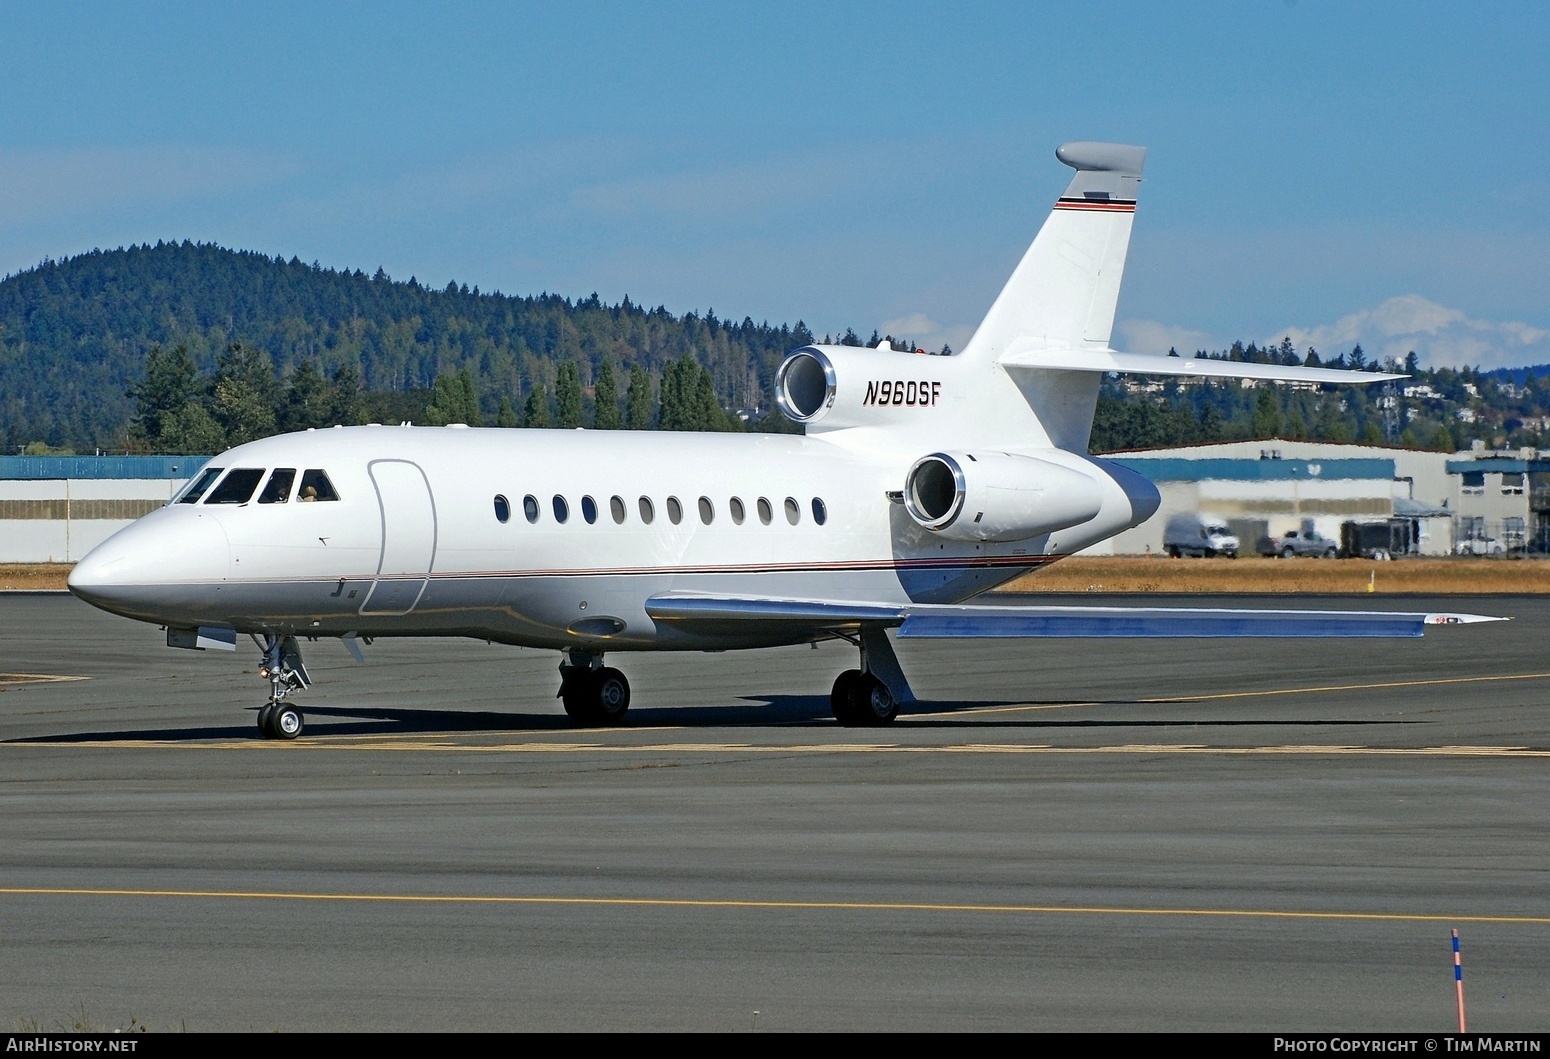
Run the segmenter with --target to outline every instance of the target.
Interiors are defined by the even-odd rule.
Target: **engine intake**
[[[778,406],[787,417],[798,423],[806,423],[818,418],[833,405],[837,388],[837,378],[832,362],[822,351],[814,348],[805,348],[795,352],[782,362],[777,373],[775,391]]]
[[[902,499],[908,513],[923,528],[953,539],[977,541],[1010,541],[1023,540],[1084,523],[1098,516],[1103,497],[1101,484],[1085,473],[1044,460],[999,452],[937,452],[917,460],[906,475]]]

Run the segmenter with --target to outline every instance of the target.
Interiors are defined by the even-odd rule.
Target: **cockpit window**
[[[340,499],[325,472],[319,469],[309,469],[304,472],[297,497],[300,502],[323,501],[336,501]]]
[[[223,468],[216,468],[204,469],[199,477],[190,484],[179,498],[176,503],[193,504],[197,502],[218,476],[222,473]]]
[[[263,504],[286,503],[289,499],[291,488],[295,478],[296,470],[283,468],[274,470],[258,499],[258,503]]]
[[[236,505],[245,504],[250,500],[266,472],[261,468],[236,468],[229,472],[203,502],[208,505]]]

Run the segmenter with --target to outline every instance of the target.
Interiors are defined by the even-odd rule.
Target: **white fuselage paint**
[[[172,503],[124,529],[83,560],[71,578],[77,593],[107,610],[173,627],[228,626],[243,632],[312,635],[463,635],[528,646],[616,650],[752,648],[785,641],[780,630],[731,628],[719,633],[659,626],[646,613],[647,598],[672,591],[877,602],[956,602],[1127,528],[1148,515],[1156,493],[1142,480],[1102,461],[1056,449],[1017,449],[1093,477],[1104,491],[1099,515],[1082,525],[1020,542],[980,543],[947,539],[920,528],[894,499],[909,466],[929,449],[912,429],[910,440],[861,429],[817,436],[402,427],[380,426],[309,431],[257,441],[222,453],[209,467],[324,469],[340,495],[337,501],[226,505]],[[510,505],[505,523],[496,518],[497,495]],[[535,523],[523,511],[529,495],[539,508]],[[555,519],[557,495],[569,511],[563,524]],[[649,524],[642,519],[642,497],[655,513]],[[734,498],[742,504],[741,524],[734,519]]]

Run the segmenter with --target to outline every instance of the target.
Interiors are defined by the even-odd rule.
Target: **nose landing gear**
[[[615,668],[601,666],[602,655],[574,648],[559,668],[562,680],[558,694],[568,715],[579,724],[585,726],[609,726],[621,724],[630,704],[630,687],[624,675]]]
[[[267,634],[264,638],[262,660],[258,675],[269,680],[271,687],[270,699],[258,712],[257,722],[260,733],[266,738],[291,740],[301,735],[305,725],[304,715],[297,706],[282,701],[294,691],[302,690],[310,686],[311,681],[302,662],[299,645],[294,636]]]

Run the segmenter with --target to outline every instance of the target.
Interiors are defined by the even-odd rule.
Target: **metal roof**
[[[1321,460],[1228,458],[1133,457],[1107,458],[1113,462],[1157,482],[1222,480],[1245,481],[1392,480],[1395,476],[1395,460],[1383,458],[1345,458]]]
[[[173,480],[189,478],[209,460],[210,456],[193,456],[134,455],[130,456],[0,456],[0,480],[99,479],[126,480],[168,479]]]

